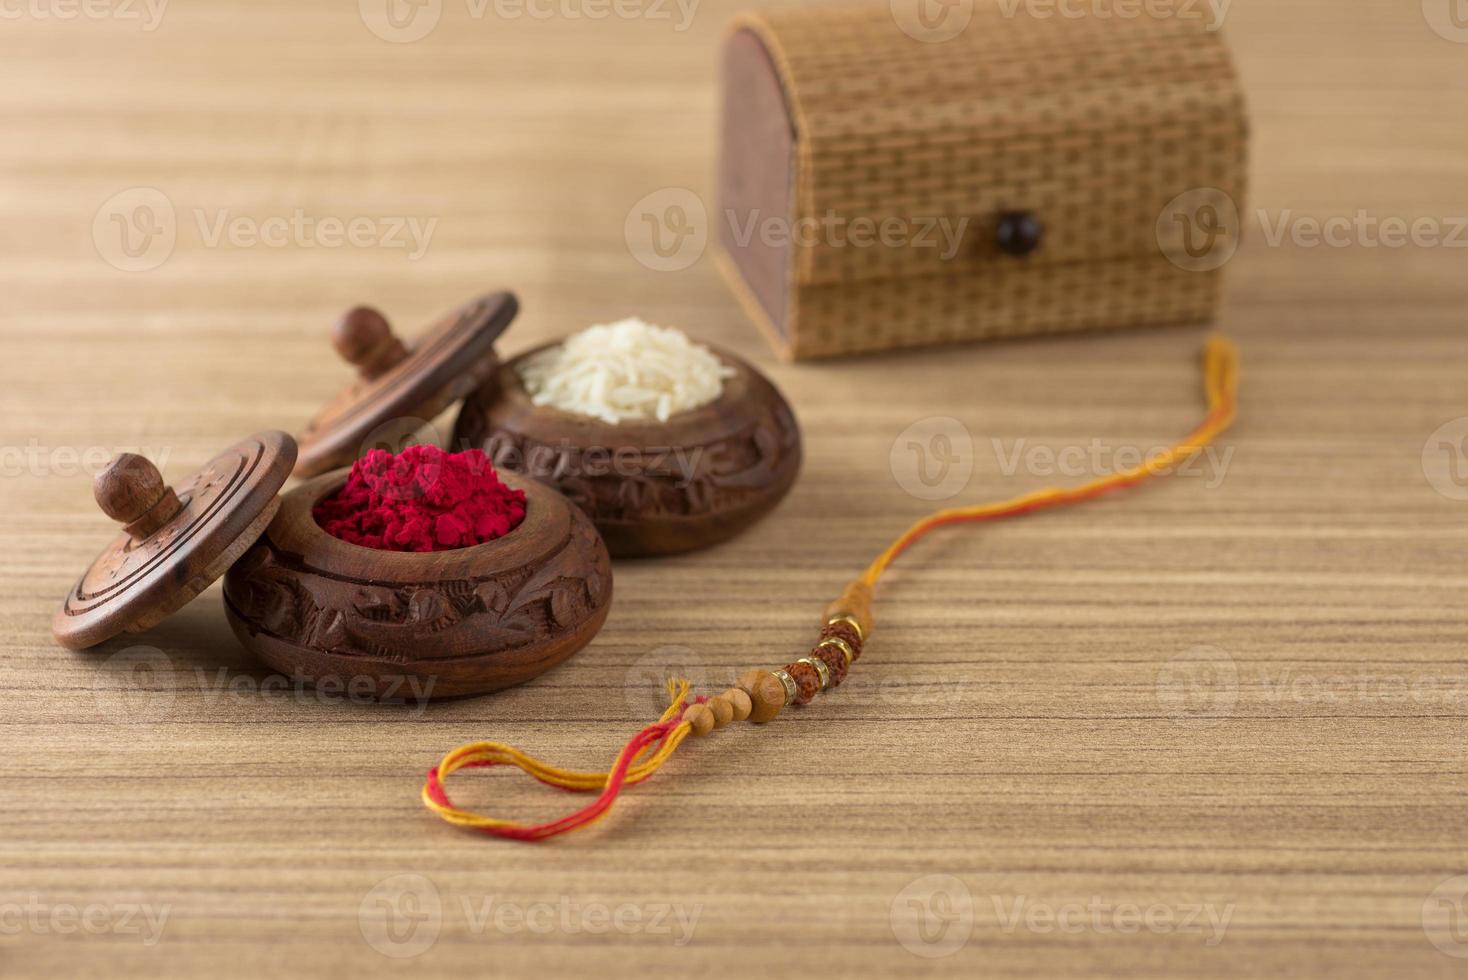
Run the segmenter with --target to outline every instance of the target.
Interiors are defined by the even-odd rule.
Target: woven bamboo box
[[[1237,77],[1222,36],[1194,18],[1102,15],[1104,5],[1072,5],[1066,16],[1036,17],[1017,0],[973,0],[972,18],[958,35],[933,42],[903,28],[889,2],[747,14],[736,21],[726,42],[717,227],[722,268],[742,302],[786,357],[802,359],[969,340],[1210,320],[1217,310],[1223,262],[1235,247],[1246,185],[1248,118]]]

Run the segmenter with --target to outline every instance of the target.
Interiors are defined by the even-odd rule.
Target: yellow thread
[[[1110,489],[1133,483],[1190,460],[1230,427],[1236,416],[1235,402],[1238,382],[1238,352],[1234,344],[1220,335],[1209,338],[1204,354],[1204,379],[1210,414],[1203,424],[1183,441],[1136,466],[1074,488],[1047,488],[1002,502],[944,510],[918,521],[872,563],[859,581],[873,588],[895,558],[910,544],[937,524],[978,520],[1032,507],[1054,506],[1090,497]]]
[[[542,782],[576,792],[593,792],[605,788],[610,772],[583,772],[561,769],[542,762],[516,748],[498,743],[483,742],[463,746],[444,758],[438,768],[441,781],[468,765],[476,763],[506,765],[518,768]],[[678,726],[645,761],[636,762],[628,768],[625,783],[633,786],[652,776],[667,760],[690,734],[691,726],[685,722]],[[472,829],[500,828],[515,829],[523,826],[513,821],[496,819],[440,804],[431,797],[426,786],[421,795],[426,807],[451,824]],[[659,718],[659,724],[668,722],[683,711],[690,689],[689,681],[679,679],[666,681],[671,706]],[[604,813],[586,825],[604,817]],[[645,748],[637,758],[647,754]]]

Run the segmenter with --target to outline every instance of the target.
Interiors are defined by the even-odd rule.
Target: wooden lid
[[[309,478],[351,464],[369,447],[364,443],[384,425],[406,417],[428,421],[490,379],[499,365],[492,346],[519,312],[516,296],[502,292],[485,296],[445,316],[409,348],[394,336],[386,319],[377,311],[363,307],[348,312],[333,330],[333,345],[344,360],[358,368],[359,379],[344,389],[310,422],[300,438],[300,453],[295,475]]]
[[[124,525],[124,531],[96,559],[77,582],[53,618],[52,631],[59,642],[72,649],[87,649],[122,633],[146,630],[183,607],[222,575],[262,533],[279,507],[279,493],[296,459],[296,442],[286,432],[268,431],[249,437],[222,453],[176,490],[166,485],[154,463],[140,456],[125,453],[112,461],[95,479],[94,494],[103,511]]]

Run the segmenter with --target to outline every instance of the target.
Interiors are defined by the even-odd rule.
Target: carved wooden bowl
[[[316,503],[345,484],[345,469],[310,481],[285,496],[265,534],[226,575],[224,593],[227,615],[241,643],[267,664],[286,675],[390,700],[485,694],[522,683],[560,664],[589,643],[606,620],[612,595],[612,577],[607,549],[587,517],[553,489],[517,474],[501,473],[504,482],[528,495],[525,521],[506,537],[473,548],[424,554],[379,551],[341,541],[325,532],[311,516]]]
[[[668,422],[611,423],[533,404],[516,368],[544,346],[502,365],[492,382],[466,400],[455,427],[454,449],[483,448],[501,471],[527,473],[554,485],[590,516],[616,558],[635,558],[673,554],[706,548],[736,536],[770,512],[788,492],[797,477],[802,457],[801,434],[790,406],[770,382],[747,362],[716,348],[709,348],[736,372],[715,403],[671,417]]]

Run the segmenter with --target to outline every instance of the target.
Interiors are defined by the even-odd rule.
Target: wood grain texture
[[[672,19],[472,17],[455,2],[425,40],[393,45],[370,34],[352,2],[198,0],[169,6],[154,32],[122,20],[7,19],[0,35],[0,463],[0,644],[0,972],[7,976],[372,976],[401,968],[363,938],[380,920],[378,883],[406,874],[430,880],[443,910],[436,942],[409,965],[455,975],[840,975],[1450,977],[1463,969],[1425,934],[1423,908],[1441,882],[1468,872],[1468,664],[1464,664],[1467,510],[1436,432],[1465,409],[1464,252],[1454,248],[1272,245],[1280,218],[1464,216],[1468,48],[1431,31],[1418,1],[1235,3],[1227,21],[1256,126],[1249,236],[1229,267],[1222,326],[1244,351],[1243,420],[1224,446],[1228,467],[1072,511],[936,538],[906,557],[876,597],[877,632],[842,690],[761,729],[742,723],[687,747],[597,830],[545,848],[498,845],[441,826],[417,802],[422,772],[464,740],[503,739],[564,765],[599,767],[656,710],[657,678],[679,668],[713,694],[750,666],[776,666],[810,649],[823,607],[905,523],[930,509],[895,480],[891,449],[914,422],[955,417],[973,440],[964,500],[991,499],[1070,478],[1024,450],[1150,448],[1186,430],[1200,414],[1196,328],[960,348],[818,366],[779,365],[719,280],[709,256],[679,274],[640,266],[623,240],[628,215],[647,194],[679,186],[711,199],[715,125],[714,51],[735,3],[704,0],[685,31]],[[506,286],[525,308],[504,344],[507,356],[586,325],[633,314],[682,327],[762,366],[792,401],[806,434],[807,468],[781,509],[734,543],[690,557],[618,567],[615,608],[597,642],[560,669],[505,695],[408,711],[282,690],[233,640],[215,588],[146,636],[70,655],[48,637],[49,614],[112,528],[90,498],[90,474],[116,450],[142,451],[175,483],[239,437],[269,426],[296,431],[344,379],[321,328],[359,302],[420,324],[468,296]],[[248,244],[251,222],[304,218],[437,221],[427,249],[373,247]],[[932,874],[956,877],[974,901],[973,935],[947,958],[916,957],[893,934],[912,925],[908,887]],[[1204,931],[1097,929],[1028,927],[1034,911],[1123,907],[1232,910],[1222,943]],[[558,815],[567,799],[501,773],[456,781],[458,800],[529,818]],[[103,204],[128,188],[156,188],[178,215],[169,259],[137,273],[152,195]],[[130,903],[170,913],[156,945],[133,932],[67,932],[67,908],[119,927]],[[113,214],[134,219],[134,257],[120,251]],[[648,924],[664,906],[698,918],[687,945],[677,916]],[[914,473],[904,439],[896,472]]]

